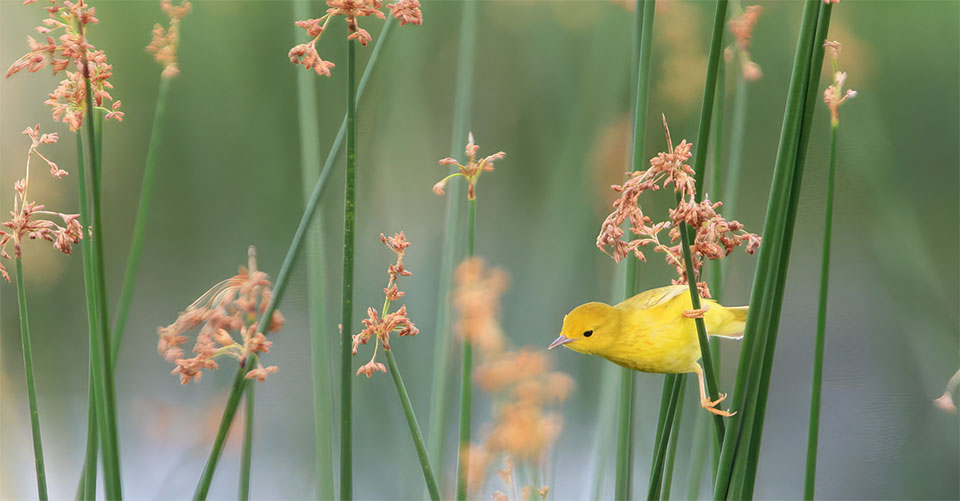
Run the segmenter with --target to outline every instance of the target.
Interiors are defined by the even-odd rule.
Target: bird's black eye
[[[583,333],[583,337],[589,337],[593,335],[593,330],[588,330]]]

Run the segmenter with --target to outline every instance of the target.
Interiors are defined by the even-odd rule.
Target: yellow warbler
[[[727,396],[723,394],[715,401],[711,401],[705,392],[703,370],[698,362],[701,354],[695,322],[692,317],[703,315],[708,335],[733,339],[741,339],[749,307],[725,307],[712,300],[702,300],[704,310],[693,310],[687,285],[675,285],[646,291],[613,306],[598,302],[587,303],[576,308],[564,317],[561,334],[548,348],[563,346],[578,352],[602,357],[626,368],[645,372],[662,373],[696,373],[699,380],[701,404],[705,409],[717,415],[728,416],[733,414],[715,407]]]

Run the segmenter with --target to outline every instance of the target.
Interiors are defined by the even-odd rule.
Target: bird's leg
[[[714,401],[710,399],[706,392],[703,371],[699,364],[694,364],[695,369],[698,379],[701,401],[701,406],[707,411],[719,416],[726,417],[733,416],[736,412],[731,413],[715,407],[724,400],[728,396],[723,393],[720,394],[718,399]]]

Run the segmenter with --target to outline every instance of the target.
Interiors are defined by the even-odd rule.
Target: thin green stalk
[[[646,128],[648,113],[648,102],[655,0],[638,0],[636,25],[640,30],[636,37],[637,71],[632,146],[632,171],[640,170],[646,158],[644,153]],[[620,393],[618,407],[615,485],[615,499],[632,499],[632,462],[633,422],[632,413],[634,398],[634,370],[621,368]],[[624,299],[634,296],[637,292],[637,264],[635,259],[627,260]]]
[[[99,438],[98,434],[94,388],[95,381],[92,369],[88,371],[88,401],[87,434],[84,462],[81,470],[82,474],[75,496],[77,500],[94,500],[96,496],[98,442]],[[88,343],[92,353],[93,349],[92,344]]]
[[[772,368],[785,287],[786,275],[789,259],[804,171],[806,152],[810,137],[815,106],[819,99],[818,89],[825,50],[823,43],[827,36],[832,9],[832,4],[822,3],[819,10],[816,32],[811,43],[811,59],[795,155],[793,179],[788,200],[787,214],[792,216],[784,220],[782,242],[784,251],[780,255],[776,265],[781,272],[777,278],[773,298],[773,309],[762,356],[762,364],[755,404],[752,411],[754,415],[754,428],[748,442],[746,469],[743,484],[743,496],[752,497],[759,460],[759,454]]]
[[[805,479],[804,500],[812,500],[814,496],[820,416],[821,395],[824,353],[825,345],[825,333],[829,279],[832,221],[835,180],[836,150],[838,125],[834,122],[831,126],[829,163],[824,230],[821,266],[821,275],[819,295],[817,331],[816,336],[813,370]]]
[[[137,273],[147,231],[147,226],[159,153],[162,149],[162,137],[161,132],[166,109],[166,104],[171,78],[161,78],[148,148],[131,243],[124,279],[117,305],[113,326],[113,332],[111,360],[112,366],[116,365],[132,299]]]
[[[355,209],[356,143],[357,133],[356,122],[355,51],[356,40],[349,40],[347,60],[347,145],[344,208],[344,235],[341,328],[341,409],[340,432],[340,500],[349,500],[353,498],[352,483],[352,352],[351,348],[353,292]]]
[[[94,500],[96,495],[96,479],[99,435],[98,433],[99,419],[97,410],[102,403],[99,384],[100,360],[97,356],[99,343],[96,307],[91,245],[90,238],[81,239],[81,248],[88,327],[90,365],[88,383],[88,421],[87,442],[83,473],[78,490],[84,500]],[[86,173],[83,150],[83,141],[81,132],[77,132],[76,137],[78,176],[78,203],[81,216],[81,223],[85,228],[89,220],[87,205]]]
[[[736,84],[732,104],[733,109],[731,123],[730,146],[726,168],[726,178],[723,186],[724,203],[723,212],[728,219],[736,216],[736,211],[742,166],[743,151],[745,140],[748,94],[747,90],[749,83],[743,76],[741,72],[736,72]]]
[[[616,466],[615,475],[615,500],[631,500],[632,480],[632,453],[633,431],[632,409],[634,404],[634,371],[629,369],[621,369],[619,402],[618,406]]]
[[[741,411],[730,420],[730,430],[723,443],[714,494],[715,499],[726,499],[729,495],[738,456],[746,453],[746,445],[750,439],[752,414],[755,392],[752,388],[758,383],[762,352],[766,343],[765,337],[771,330],[773,311],[779,312],[780,305],[775,297],[778,288],[782,291],[781,275],[785,276],[787,267],[781,266],[782,254],[790,252],[784,244],[784,226],[795,220],[796,212],[790,213],[789,200],[793,188],[799,131],[803,117],[803,109],[808,91],[814,33],[817,27],[819,1],[807,0],[798,41],[784,118],[763,234],[766,242],[761,247],[750,301],[751,313],[747,319],[733,396],[733,408]]]
[[[665,387],[669,385],[668,391],[664,393],[662,397],[658,427],[649,482],[648,493],[648,500],[660,499],[660,495],[663,483],[664,466],[667,454],[667,446],[670,440],[672,427],[674,426],[674,420],[679,402],[682,387],[685,380],[680,374],[665,374]]]
[[[254,363],[246,363],[239,368],[235,377],[215,438],[209,457],[202,470],[200,480],[194,495],[194,500],[205,500],[208,494],[211,481],[224,446],[229,429],[247,383],[246,374],[253,367]],[[270,318],[266,315],[261,318]]]
[[[719,64],[717,73],[716,93],[719,97],[714,102],[712,122],[713,126],[711,130],[712,137],[711,160],[711,181],[710,188],[704,195],[715,201],[723,199],[723,194],[721,189],[725,175],[725,171],[722,161],[724,122],[724,111],[726,64]],[[722,300],[725,274],[725,259],[712,262],[708,268],[710,285],[713,298],[719,302]]]
[[[404,410],[411,436],[414,442],[426,485],[429,492],[431,500],[436,501],[440,500],[440,495],[436,480],[433,473],[419,426],[399,369],[392,351],[385,350],[388,365]]]
[[[461,375],[459,417],[458,452],[458,471],[456,489],[456,496],[458,501],[465,501],[467,496],[467,473],[469,469],[469,454],[471,419],[472,393],[472,343],[468,340],[464,339],[462,343]],[[467,228],[467,257],[474,257],[475,248],[476,210],[477,202],[475,198],[468,201]]]
[[[39,416],[34,374],[32,348],[30,336],[28,312],[19,243],[18,241],[16,261],[17,288],[21,335],[29,408],[34,454],[38,494],[39,499],[44,500],[48,499],[45,469],[41,439]]]
[[[428,438],[429,454],[432,464],[436,466],[436,475],[440,482],[444,482],[444,457],[447,422],[449,418],[447,399],[452,378],[446,377],[450,368],[451,340],[452,336],[450,317],[451,308],[449,300],[453,271],[462,254],[461,225],[464,209],[464,190],[460,183],[452,183],[448,188],[440,269],[440,275],[438,280],[436,329],[437,335],[434,347]],[[456,76],[450,156],[456,156],[463,148],[463,139],[467,136],[472,92],[475,55],[477,0],[465,0],[462,4]]]
[[[250,489],[250,477],[252,458],[253,425],[254,417],[254,411],[255,407],[254,402],[254,384],[247,384],[244,397],[245,403],[244,425],[243,444],[242,442],[240,477],[238,499],[242,501],[248,501]]]
[[[106,494],[109,499],[122,499],[122,491],[117,426],[117,412],[113,368],[111,362],[110,337],[108,323],[103,251],[103,234],[100,197],[101,183],[100,141],[96,139],[94,122],[95,112],[92,99],[85,99],[86,109],[85,117],[87,133],[87,150],[90,160],[85,169],[90,174],[92,219],[85,220],[88,225],[93,222],[92,255],[91,261],[94,283],[98,333],[99,338],[96,355],[101,361],[97,379],[102,391],[102,405],[98,405],[99,435],[101,439]],[[86,96],[93,95],[85,52],[83,66]]]
[[[674,424],[671,431],[669,448],[667,454],[662,491],[660,498],[665,501],[669,500],[672,488],[672,481],[677,452],[677,446],[679,439],[679,434],[681,427],[684,396],[686,389],[686,378],[682,375],[680,375],[681,383],[679,392],[678,403],[674,420]]]

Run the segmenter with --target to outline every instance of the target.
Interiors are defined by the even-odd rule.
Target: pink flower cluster
[[[288,53],[289,60],[296,65],[302,65],[306,69],[312,69],[320,76],[330,76],[335,64],[321,58],[316,48],[316,44],[332,18],[336,16],[343,16],[347,24],[348,32],[348,40],[357,40],[365,47],[372,39],[370,33],[359,26],[359,18],[371,16],[386,20],[386,16],[381,10],[383,6],[381,0],[326,0],[328,8],[325,15],[319,18],[296,21],[296,26],[303,28],[312,39],[310,42],[296,45]],[[422,25],[422,15],[419,0],[400,0],[396,3],[387,5],[391,10],[394,17],[400,19],[400,25],[410,24]]]
[[[405,253],[410,244],[402,231],[391,237],[380,234],[381,242],[392,250],[397,256],[395,263],[388,266],[388,272],[389,278],[387,286],[383,289],[385,296],[384,306],[380,314],[372,307],[368,307],[368,318],[361,320],[364,328],[360,333],[353,336],[352,355],[357,355],[359,346],[367,344],[371,338],[376,339],[377,345],[382,344],[385,350],[390,350],[389,338],[391,333],[396,332],[400,337],[417,335],[419,331],[407,315],[407,310],[404,304],[394,312],[389,312],[391,302],[401,299],[405,294],[397,288],[398,278],[413,274],[404,267],[403,260]],[[356,374],[364,374],[369,378],[377,371],[386,372],[386,367],[381,363],[376,361],[377,348],[368,363],[360,367]]]
[[[263,367],[258,354],[269,353],[272,342],[266,339],[266,333],[278,332],[286,322],[280,311],[274,311],[266,330],[260,331],[258,317],[264,315],[272,296],[272,285],[266,273],[256,270],[255,248],[251,247],[249,254],[249,268],[241,267],[236,275],[215,285],[199,298],[177,317],[175,322],[167,326],[158,328],[158,353],[168,361],[176,364],[172,374],[179,374],[181,384],[201,379],[203,369],[212,370],[220,367],[215,359],[221,356],[227,356],[238,360],[242,366],[248,362],[251,355],[256,359],[256,367],[247,373],[246,378],[264,381],[268,374],[277,372],[277,366]],[[183,334],[200,326],[193,349],[194,357],[184,359],[184,351],[180,346],[189,340]],[[239,335],[240,341],[235,340],[232,331]]]
[[[62,71],[66,76],[45,102],[53,111],[53,118],[68,124],[72,132],[80,129],[86,110],[87,79],[92,90],[94,107],[106,112],[105,118],[121,121],[125,113],[119,111],[121,101],[114,101],[109,91],[113,87],[109,80],[112,75],[112,66],[108,64],[106,55],[88,42],[85,36],[86,25],[99,22],[95,15],[95,9],[81,0],[75,3],[68,0],[51,0],[51,5],[46,8],[49,16],[34,30],[47,38],[41,43],[27,36],[30,51],[11,65],[6,73],[6,78],[23,70],[33,73],[50,64],[54,75]],[[75,71],[67,71],[72,62]],[[25,4],[33,3],[37,0],[26,0]],[[112,101],[108,109],[105,101]],[[52,35],[57,32],[61,33],[57,38]]]
[[[79,215],[46,211],[44,206],[27,200],[27,195],[30,178],[30,161],[34,155],[40,158],[50,167],[50,174],[59,180],[68,174],[40,152],[39,147],[44,144],[51,144],[58,141],[58,134],[54,133],[40,134],[38,125],[33,128],[28,127],[21,133],[31,138],[31,145],[28,151],[24,177],[15,182],[14,208],[10,213],[11,219],[0,224],[9,231],[0,230],[0,256],[10,260],[11,256],[6,251],[6,246],[12,241],[14,245],[14,253],[17,258],[21,257],[22,250],[21,243],[25,238],[52,241],[55,249],[65,254],[71,254],[72,245],[79,243],[83,236],[82,228],[79,222]],[[1,262],[0,275],[9,282],[11,277]],[[55,217],[62,221],[62,226],[53,220],[38,216]]]
[[[721,259],[730,254],[734,248],[746,243],[746,251],[752,254],[760,244],[761,237],[743,230],[743,225],[737,221],[728,221],[715,210],[723,204],[706,199],[696,202],[695,171],[686,163],[691,157],[692,145],[684,140],[674,148],[664,119],[668,148],[668,152],[659,154],[650,160],[650,166],[647,170],[628,173],[629,178],[621,185],[611,186],[620,195],[613,203],[613,211],[603,222],[595,244],[617,262],[632,254],[642,261],[646,260],[642,248],[649,245],[657,252],[664,252],[667,263],[675,267],[679,277],[674,284],[688,283],[681,246],[681,228],[684,223],[696,232],[691,247],[692,262],[697,281],[705,259]],[[669,211],[669,220],[655,222],[642,211],[639,198],[643,193],[667,187],[672,184],[678,198],[677,206]],[[668,227],[671,245],[661,244],[658,234]],[[702,296],[710,297],[706,284],[698,281]],[[633,238],[625,238],[624,223],[629,223],[628,229]]]

